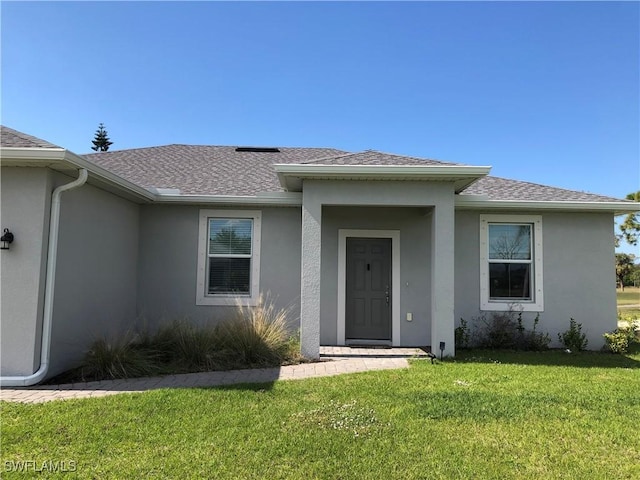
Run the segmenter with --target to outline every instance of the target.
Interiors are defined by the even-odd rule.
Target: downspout
[[[67,184],[61,185],[54,190],[52,195],[47,262],[43,320],[41,346],[40,365],[37,371],[27,376],[0,376],[0,386],[5,387],[28,386],[35,385],[44,379],[49,369],[50,357],[50,349],[52,326],[52,320],[55,280],[60,213],[61,193],[81,186],[86,183],[88,176],[88,170],[81,168],[77,179]]]

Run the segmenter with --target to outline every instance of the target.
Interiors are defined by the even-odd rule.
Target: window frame
[[[259,295],[261,235],[261,227],[262,211],[256,210],[200,209],[199,215],[198,258],[196,305],[234,306],[239,302],[243,305],[253,306],[258,303]],[[209,240],[209,219],[234,219],[241,220],[250,218],[253,222],[252,226],[250,280],[250,294],[236,294],[230,293],[212,294],[208,293],[208,274],[210,254],[208,250]],[[220,257],[227,257],[223,255],[213,255]],[[246,254],[241,256],[247,258]]]
[[[505,311],[512,310],[538,312],[544,311],[543,266],[542,216],[536,215],[480,214],[480,311]],[[531,225],[531,259],[490,259],[489,248],[489,228],[490,224],[517,225]],[[490,294],[490,263],[502,263],[529,264],[532,270],[530,274],[531,285],[530,287],[531,299],[503,298],[491,299]]]

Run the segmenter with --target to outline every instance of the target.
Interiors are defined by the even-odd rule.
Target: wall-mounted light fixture
[[[441,355],[440,356],[441,362],[443,358],[443,353],[445,349],[445,342],[441,341],[439,345]]]
[[[1,236],[0,239],[1,244],[0,249],[9,249],[9,245],[13,242],[14,238],[14,234],[10,232],[8,228],[4,228],[4,235]]]

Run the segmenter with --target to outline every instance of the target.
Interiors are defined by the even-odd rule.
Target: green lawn
[[[624,292],[620,289],[616,289],[617,298],[617,302],[618,306],[631,305],[640,305],[640,287],[625,287]]]
[[[475,351],[438,365],[418,360],[407,370],[388,371],[258,385],[207,389],[165,390],[35,405],[2,403],[2,478],[56,478],[48,472],[12,473],[6,471],[18,461],[74,462],[76,471],[64,475],[68,478],[329,478],[475,478],[585,478],[640,478],[640,352],[632,355],[543,353],[500,353]]]
[[[619,317],[624,320],[633,319],[640,319],[640,307],[635,307],[630,305],[640,305],[640,288],[636,287],[625,287],[624,293],[620,288],[616,290],[617,297],[618,313]]]

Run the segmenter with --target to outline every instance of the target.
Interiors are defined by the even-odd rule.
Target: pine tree
[[[94,140],[92,140],[93,145],[92,150],[102,152],[106,152],[112,144],[108,136],[108,134],[103,124],[104,123],[100,123],[98,128],[95,134]]]

